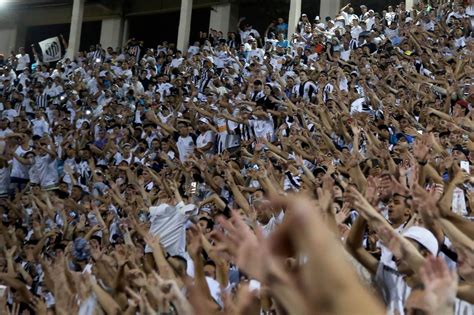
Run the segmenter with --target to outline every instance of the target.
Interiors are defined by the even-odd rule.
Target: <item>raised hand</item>
[[[350,207],[348,203],[344,203],[343,207],[342,208],[335,216],[336,222],[337,224],[341,224],[349,217],[350,213]]]
[[[424,135],[416,140],[414,145],[413,148],[413,155],[418,160],[416,161],[425,163],[428,159],[431,147],[430,134],[424,134]]]
[[[369,202],[354,186],[350,186],[347,191],[346,196],[350,204],[359,211],[365,217],[370,221],[373,220],[379,220],[380,216],[376,209],[372,206]]]
[[[46,304],[44,300],[35,296],[34,296],[31,302],[32,307],[35,311],[37,315],[47,315],[47,308]]]
[[[157,235],[147,234],[144,239],[148,246],[149,246],[154,250],[161,250],[161,246],[160,239],[159,235]]]
[[[452,180],[452,184],[456,185],[457,186],[465,183],[466,182],[470,180],[470,175],[464,171],[463,170],[459,170],[456,174]]]
[[[331,177],[326,175],[323,179],[322,188],[319,192],[318,197],[318,199],[321,210],[326,211],[328,211],[332,205],[333,199],[333,191],[334,181]]]
[[[436,191],[429,192],[424,189],[418,185],[414,185],[411,190],[412,200],[412,204],[414,208],[418,210],[423,217],[432,218],[436,218],[440,217],[440,213],[439,208],[437,204],[439,198],[436,197]]]
[[[424,285],[424,289],[420,295],[415,299],[408,299],[406,307],[421,310],[428,314],[449,314],[449,311],[453,308],[456,297],[458,285],[458,277],[455,270],[450,271],[445,261],[440,257],[429,257],[421,268],[420,271],[420,277]]]
[[[218,222],[225,231],[219,231],[217,230],[212,233],[212,237],[216,242],[216,251],[221,255],[228,258],[233,261],[244,271],[257,279],[262,279],[264,275],[264,260],[262,256],[261,245],[261,234],[258,232],[259,237],[253,233],[251,229],[246,225],[242,218],[237,212],[233,212],[231,220],[226,220],[222,217],[218,218]]]
[[[403,252],[403,247],[400,241],[398,236],[394,230],[388,227],[384,226],[380,226],[375,228],[377,235],[382,243],[391,251],[393,255],[399,259],[403,259],[405,254],[404,250]]]
[[[197,225],[193,225],[190,229],[190,238],[189,243],[187,249],[190,255],[193,259],[201,259],[199,256],[202,250],[202,245],[201,232]]]
[[[380,199],[380,179],[372,176],[367,177],[367,184],[365,192],[365,197],[370,204],[374,206],[376,206]]]
[[[4,248],[4,252],[7,259],[12,259],[14,254],[16,251],[17,247],[15,246],[11,247],[13,248],[8,249],[8,250]]]

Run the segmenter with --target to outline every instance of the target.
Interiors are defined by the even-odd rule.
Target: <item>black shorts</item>
[[[11,177],[10,179],[10,183],[17,184],[24,184],[26,185],[29,181],[29,179],[20,178],[16,177]]]

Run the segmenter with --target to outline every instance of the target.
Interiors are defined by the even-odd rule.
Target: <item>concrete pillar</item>
[[[181,5],[179,25],[178,32],[177,45],[177,49],[182,51],[184,53],[187,49],[189,44],[190,36],[191,21],[192,13],[193,0],[181,0]]]
[[[0,31],[0,53],[4,54],[5,58],[8,58],[9,55],[12,50],[16,52],[18,47],[16,47],[17,35],[17,28],[13,26],[6,28],[1,28]]]
[[[321,0],[320,3],[320,11],[319,15],[322,21],[328,16],[332,19],[333,19],[339,14],[341,6],[341,0]]]
[[[301,16],[301,0],[290,0],[290,6],[288,22],[288,33],[287,38],[290,40],[292,38],[292,34],[295,33],[297,28],[298,22]]]
[[[123,32],[122,39],[120,45],[121,49],[122,48],[124,44],[128,41],[130,34],[130,26],[129,19],[125,19],[123,25]]]
[[[413,10],[414,5],[418,3],[418,1],[416,0],[406,0],[405,3],[406,11],[410,11],[411,12],[412,8]]]
[[[233,3],[227,3],[215,5],[211,7],[209,29],[212,29],[223,32],[225,37],[229,31],[233,31],[238,21],[238,7]]]
[[[73,59],[75,55],[80,49],[80,43],[82,27],[85,0],[74,0],[73,5],[71,21],[70,30],[69,40],[68,45],[68,49],[66,54],[67,58]]]
[[[100,41],[103,49],[106,49],[111,46],[114,50],[118,47],[122,45],[123,35],[124,22],[122,18],[117,17],[115,18],[108,18],[102,20],[101,32]]]

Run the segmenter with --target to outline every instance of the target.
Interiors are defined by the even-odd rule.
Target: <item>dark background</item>
[[[32,52],[30,45],[34,44],[37,52],[41,53],[38,43],[43,40],[63,34],[64,38],[68,41],[70,28],[70,24],[53,24],[55,25],[37,26],[28,27],[24,45],[27,51],[31,54]],[[82,25],[80,48],[82,50],[88,50],[90,45],[99,43],[102,23],[101,21],[96,21],[92,22],[84,22]],[[64,46],[63,48],[63,55],[64,53]]]
[[[180,12],[178,11],[159,14],[139,16],[129,18],[130,22],[130,38],[134,37],[138,40],[144,41],[144,47],[149,48],[155,48],[164,41],[172,42],[175,43],[177,39]],[[194,9],[191,18],[191,28],[190,41],[192,42],[199,37],[199,32],[209,28],[210,14],[210,10],[208,7],[203,9]]]

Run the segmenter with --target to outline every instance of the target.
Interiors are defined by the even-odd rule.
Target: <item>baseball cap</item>
[[[209,120],[206,118],[203,117],[198,120],[198,121],[206,124],[209,124]]]
[[[425,228],[418,226],[412,226],[402,232],[402,236],[417,242],[425,248],[431,253],[435,256],[438,254],[439,246],[438,242],[436,238],[431,231]]]
[[[452,149],[452,151],[458,151],[463,153],[466,157],[469,156],[469,150],[465,148],[461,145],[460,144],[456,144]]]

